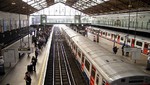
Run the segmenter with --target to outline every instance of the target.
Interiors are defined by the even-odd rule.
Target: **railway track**
[[[59,30],[60,29],[56,29],[55,27],[53,38],[52,50],[51,48],[50,52],[51,50],[49,59],[48,63],[46,75],[44,85],[76,85],[75,80],[74,82],[74,77],[73,77],[71,69],[68,61],[66,57],[66,54],[65,49],[63,43],[63,38]]]
[[[46,75],[44,85],[87,85],[87,84],[83,78],[83,76],[82,76],[80,68],[76,65],[76,62],[73,56],[74,56],[71,52],[69,48],[64,40],[63,36],[62,36],[60,31],[59,28],[55,28],[53,35],[52,43],[48,61]]]

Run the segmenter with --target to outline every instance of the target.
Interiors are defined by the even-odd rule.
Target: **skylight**
[[[79,9],[79,10],[83,10],[96,5],[103,3],[107,1],[110,1],[108,0],[78,0],[77,3],[74,4],[73,7]]]
[[[21,0],[24,2],[28,4],[29,5],[30,5],[35,8],[39,10],[43,8],[47,7],[47,3],[46,0]]]
[[[68,16],[81,15],[85,15],[85,14],[77,10],[66,5],[62,3],[59,3],[55,4],[47,8],[41,10],[32,14],[33,15],[39,15],[43,14],[53,16]]]
[[[65,0],[54,0],[55,3],[61,3],[59,2],[64,3],[67,1]]]

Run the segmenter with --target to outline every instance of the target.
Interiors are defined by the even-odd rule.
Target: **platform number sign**
[[[41,24],[46,24],[47,22],[47,16],[45,15],[41,15]]]

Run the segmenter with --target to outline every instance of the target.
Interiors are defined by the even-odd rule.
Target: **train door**
[[[96,70],[94,66],[92,64],[91,74],[90,81],[90,85],[94,85],[95,78]]]
[[[143,52],[144,54],[148,54],[148,49],[150,45],[150,43],[144,42]]]
[[[132,39],[131,46],[132,47],[134,47],[135,43],[135,39]]]
[[[119,44],[120,42],[120,36],[118,34],[117,41]]]

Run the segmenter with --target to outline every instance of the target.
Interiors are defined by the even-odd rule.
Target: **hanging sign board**
[[[26,47],[28,48],[21,47],[23,48],[18,48],[18,52],[21,53],[32,53],[33,52],[33,48],[29,47],[31,48]]]
[[[137,60],[139,60],[141,55],[141,49],[136,48],[132,48],[131,52],[132,50],[132,59]]]

